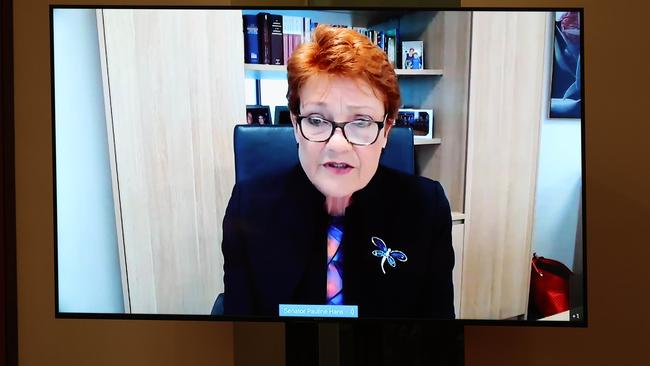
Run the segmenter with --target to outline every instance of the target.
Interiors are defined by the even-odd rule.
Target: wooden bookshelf
[[[249,64],[244,64],[244,68],[246,72],[247,76],[259,78],[267,78],[279,73],[287,73],[286,65]],[[439,76],[443,75],[443,69],[424,69],[420,70],[400,69],[395,69],[395,73],[399,76]]]
[[[441,69],[423,69],[419,70],[403,69],[395,69],[396,74],[399,76],[439,76],[443,75],[443,70]]]

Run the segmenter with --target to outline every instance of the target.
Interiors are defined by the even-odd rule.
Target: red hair
[[[296,49],[288,62],[288,89],[287,96],[289,109],[293,115],[299,115],[300,102],[299,93],[301,86],[311,77],[320,73],[362,80],[368,83],[383,103],[387,117],[387,125],[391,125],[397,116],[398,109],[400,104],[400,94],[398,80],[393,68],[384,52],[370,41],[369,38],[351,29],[338,28],[322,25],[318,25],[313,34],[313,41],[302,45]]]

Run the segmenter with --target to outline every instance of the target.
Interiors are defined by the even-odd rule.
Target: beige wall
[[[650,365],[650,356],[647,352],[650,323],[650,288],[647,262],[650,252],[647,220],[650,210],[650,199],[646,192],[650,186],[650,177],[648,173],[650,150],[646,141],[650,131],[646,109],[650,95],[647,83],[650,77],[647,65],[650,50],[648,18],[650,7],[647,1],[509,1],[463,0],[462,6],[584,6],[585,98],[586,209],[585,214],[587,230],[585,234],[587,261],[589,324],[587,329],[535,328],[523,327],[465,327],[466,365]]]
[[[590,324],[588,329],[531,328],[525,327],[466,327],[466,365],[625,365],[648,364],[650,357],[646,352],[650,322],[650,287],[647,270],[650,251],[646,219],[650,210],[650,196],[645,193],[650,186],[648,137],[650,133],[647,116],[641,108],[650,100],[647,83],[650,78],[647,63],[650,43],[647,39],[649,5],[644,1],[618,1],[606,6],[595,1],[501,1],[465,0],[463,6],[580,6],[585,5],[586,157],[586,234]],[[113,364],[150,364],[165,365],[188,364],[233,365],[233,333],[231,323],[159,321],[74,320],[54,319],[52,193],[48,0],[14,0],[17,233],[19,356],[22,365]],[[252,354],[269,351],[268,364],[281,364],[281,354],[246,341],[245,332],[241,332],[236,348]],[[265,327],[269,337],[282,337],[279,327]]]
[[[233,327],[231,322],[91,320],[54,319],[54,253],[52,173],[51,101],[50,97],[49,0],[20,0],[14,2],[15,103],[17,240],[18,314],[19,365],[128,365],[132,364],[181,365],[230,365],[234,364]]]

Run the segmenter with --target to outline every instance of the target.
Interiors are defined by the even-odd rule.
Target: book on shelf
[[[388,56],[388,59],[395,69],[398,64],[398,33],[397,29],[390,29],[385,32],[386,40],[386,48],[385,50]]]
[[[368,29],[363,27],[352,27],[352,29],[365,36],[368,37]]]
[[[283,55],[285,62],[288,61],[289,57],[289,42],[288,44],[289,36],[289,22],[286,17],[287,16],[283,17],[283,34],[282,38],[283,42]]]
[[[260,11],[257,15],[243,15],[244,29],[244,37],[245,63],[257,64],[285,65],[296,49],[304,43],[311,41],[314,30],[320,24],[309,17],[291,16],[283,16]],[[401,47],[398,29],[390,29],[380,31],[363,27],[355,27],[339,24],[327,24],[333,27],[338,28],[352,29],[369,38],[371,42],[384,51],[393,67],[401,66]]]
[[[395,69],[396,61],[396,51],[395,38],[390,36],[387,36],[387,41],[386,50],[388,58],[388,60]]]
[[[301,45],[304,37],[303,32],[304,21],[302,17],[290,16],[284,16],[283,21],[285,25],[283,29],[284,31],[284,36],[286,39],[286,49],[284,50],[286,55],[285,62],[289,59],[297,47]]]
[[[257,13],[258,28],[259,42],[259,51],[260,64],[271,64],[271,34],[270,13]]]
[[[283,18],[281,15],[277,15],[271,14],[269,17],[271,29],[270,36],[270,47],[271,55],[270,60],[272,65],[284,65],[285,62],[283,46]]]
[[[302,43],[312,42],[312,37],[311,18],[307,17],[303,17],[303,36]]]
[[[377,33],[377,41],[376,45],[381,49],[385,51],[384,46],[384,32],[380,31],[378,32]]]
[[[371,42],[379,47],[387,54],[389,62],[395,67],[398,65],[398,33],[397,29],[390,29],[383,31],[378,31],[362,27],[352,27],[352,29],[369,38]]]
[[[255,64],[259,64],[259,41],[258,30],[257,17],[254,15],[243,15],[244,43],[244,51],[245,49],[244,62],[246,63]]]

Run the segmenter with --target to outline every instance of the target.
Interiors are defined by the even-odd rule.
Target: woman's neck
[[[325,208],[329,215],[334,216],[344,216],[346,208],[350,205],[351,200],[351,196],[347,196],[345,197],[326,197],[325,204]]]

